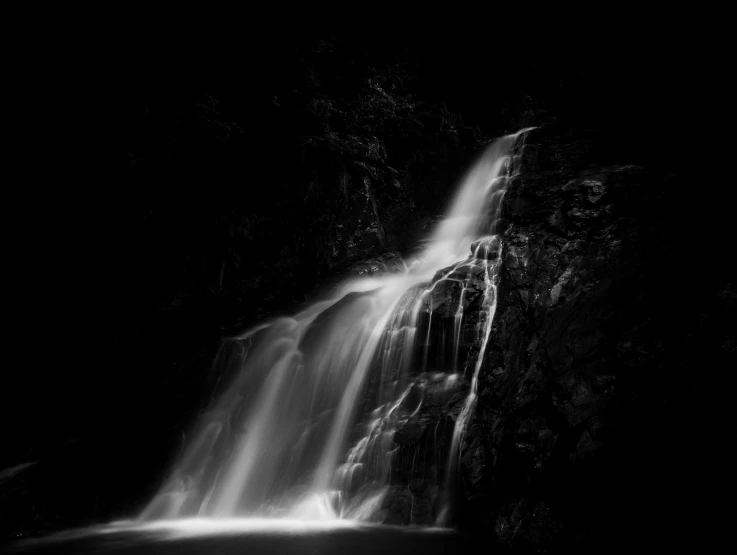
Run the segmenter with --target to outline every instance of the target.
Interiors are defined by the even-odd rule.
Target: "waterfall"
[[[476,402],[478,380],[496,306],[496,286],[502,246],[496,228],[509,168],[509,153],[524,130],[498,139],[486,149],[461,182],[448,213],[403,273],[346,281],[333,296],[289,318],[279,318],[225,341],[216,359],[215,370],[222,375],[221,393],[199,422],[193,436],[165,484],[141,514],[141,520],[199,517],[228,518],[239,516],[277,517],[318,520],[339,518],[369,520],[377,513],[391,480],[395,433],[420,411],[428,378],[428,348],[433,321],[434,295],[450,281],[460,282],[462,289],[450,332],[452,361],[444,372],[432,374],[448,391],[468,382],[468,391],[455,421],[444,481],[450,484],[465,430]],[[460,370],[460,345],[467,287],[473,287],[471,277],[483,283],[475,362]],[[439,510],[438,522],[444,524],[448,510],[447,503]]]

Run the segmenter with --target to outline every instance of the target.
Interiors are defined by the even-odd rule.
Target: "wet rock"
[[[471,248],[471,253],[474,257],[474,258],[486,260],[492,260],[496,259],[499,253],[501,242],[499,236],[494,235],[492,236],[480,239],[472,243]]]
[[[588,544],[595,552],[605,537],[635,529],[634,521],[620,516],[666,468],[685,457],[680,447],[687,441],[669,421],[681,418],[697,438],[696,416],[677,416],[691,405],[693,392],[680,382],[695,383],[697,365],[680,361],[680,349],[690,343],[692,361],[700,356],[680,329],[695,327],[683,312],[696,313],[687,297],[695,291],[662,267],[683,267],[681,242],[695,243],[692,235],[686,236],[672,223],[664,227],[663,189],[671,183],[651,168],[593,157],[588,138],[530,132],[527,154],[518,157],[517,174],[509,180],[503,206],[505,225],[502,235],[477,241],[467,262],[438,271],[432,280],[433,290],[422,301],[415,378],[424,382],[424,397],[416,412],[395,434],[396,453],[385,523],[433,523],[445,501],[444,479],[453,430],[470,386],[470,376],[481,347],[479,332],[488,320],[482,302],[487,286],[487,265],[503,245],[496,290],[496,312],[479,375],[475,409],[462,439],[454,506],[470,527],[477,527],[514,552],[543,552]],[[647,454],[655,470],[646,479],[639,469]],[[731,353],[730,342],[717,332],[719,352]],[[662,498],[657,506],[666,513],[672,505]],[[459,338],[458,352],[454,354],[449,338]],[[679,399],[682,406],[668,405],[662,398]],[[681,463],[679,477],[690,471]]]
[[[420,439],[426,430],[426,423],[422,421],[419,416],[415,415],[394,434],[394,442],[400,445],[408,443],[414,443],[420,440]]]
[[[386,252],[381,255],[363,260],[352,265],[348,271],[349,275],[359,276],[376,275],[381,275],[389,273],[395,273],[404,269],[404,264],[399,252]]]
[[[463,497],[499,542],[515,550],[541,552],[565,542],[567,546],[605,536],[611,525],[593,513],[612,515],[647,486],[634,463],[625,470],[616,462],[635,444],[663,469],[677,457],[678,433],[665,422],[678,418],[678,409],[665,409],[661,392],[677,390],[685,408],[693,401],[691,390],[679,387],[678,371],[694,377],[696,367],[679,364],[679,350],[690,342],[681,328],[695,328],[682,311],[697,311],[684,298],[676,275],[663,269],[678,266],[678,244],[684,237],[662,203],[671,183],[654,169],[627,163],[595,162],[606,157],[592,152],[589,137],[534,131],[529,134],[526,154],[519,159],[518,172],[509,182],[503,206],[507,225],[500,242],[504,245],[496,313],[479,380],[478,406],[461,448]],[[448,285],[442,294],[451,307],[458,300],[457,285]],[[650,446],[661,433],[673,443],[657,452]],[[464,321],[479,323],[472,304],[464,309]],[[471,333],[465,347],[471,357],[474,350]],[[668,511],[671,503],[658,499],[659,510]],[[665,348],[671,334],[681,338]],[[692,360],[704,355],[692,350]],[[657,431],[649,422],[662,422]]]

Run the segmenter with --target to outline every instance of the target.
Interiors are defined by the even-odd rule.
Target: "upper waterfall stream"
[[[496,227],[510,167],[510,154],[523,130],[494,141],[464,176],[449,210],[423,248],[402,273],[345,281],[331,299],[316,303],[292,317],[281,317],[225,341],[214,365],[228,381],[222,393],[200,420],[194,434],[161,490],[143,511],[141,519],[264,517],[315,520],[337,519],[376,520],[391,480],[395,432],[421,409],[426,382],[453,392],[465,386],[463,399],[457,412],[443,475],[439,477],[434,522],[446,524],[450,508],[442,492],[451,487],[464,435],[476,403],[478,379],[496,308],[496,289],[502,246]],[[447,366],[430,368],[428,350],[433,322],[433,291],[446,280],[456,280],[463,288],[445,341]],[[466,291],[472,277],[480,300],[474,360],[463,363],[460,344]]]

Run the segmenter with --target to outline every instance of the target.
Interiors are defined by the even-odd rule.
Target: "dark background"
[[[18,337],[8,348],[0,469],[35,461],[3,494],[4,534],[27,534],[133,514],[154,491],[211,388],[208,366],[220,337],[306,301],[314,289],[361,257],[343,255],[346,239],[336,232],[338,223],[362,233],[375,223],[350,199],[340,202],[345,167],[355,183],[373,170],[372,185],[387,238],[365,250],[371,257],[388,249],[408,252],[429,219],[441,214],[459,176],[487,140],[531,124],[607,130],[611,149],[626,153],[629,160],[688,172],[704,154],[698,119],[710,93],[699,76],[699,53],[665,23],[645,31],[591,29],[536,36],[464,31],[341,32],[156,33],[141,40],[134,32],[98,49],[92,42],[65,64],[54,62],[41,98],[58,102],[62,121],[37,134],[58,156],[34,156],[30,182],[12,207],[14,270],[19,285],[7,292]],[[695,181],[682,194],[694,196],[693,213],[684,214],[684,232],[722,238],[726,225],[718,190]],[[718,241],[707,252],[719,253]]]

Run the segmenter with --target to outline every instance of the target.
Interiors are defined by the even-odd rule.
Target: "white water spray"
[[[428,328],[422,360],[413,361],[420,309],[435,287],[468,260],[474,240],[474,258],[469,267],[482,271],[485,285],[478,334],[481,345],[471,377],[470,390],[455,423],[450,454],[455,460],[476,401],[477,383],[496,307],[496,282],[501,246],[492,226],[499,214],[506,178],[503,174],[512,147],[522,131],[496,140],[477,161],[462,182],[446,218],[442,220],[425,247],[402,274],[346,281],[334,298],[315,304],[291,318],[280,318],[230,340],[231,348],[222,349],[216,363],[234,375],[225,391],[200,422],[197,431],[164,487],[145,509],[140,519],[270,517],[309,520],[349,519],[368,520],[380,506],[390,478],[394,432],[420,409],[421,399],[408,415],[397,410],[421,384],[408,379],[413,362],[427,366]],[[456,381],[465,283],[453,325],[453,366],[447,383]],[[373,380],[377,398],[372,406],[365,406],[367,382]],[[447,269],[439,280],[432,281],[437,271]],[[448,480],[455,467],[448,464]]]

